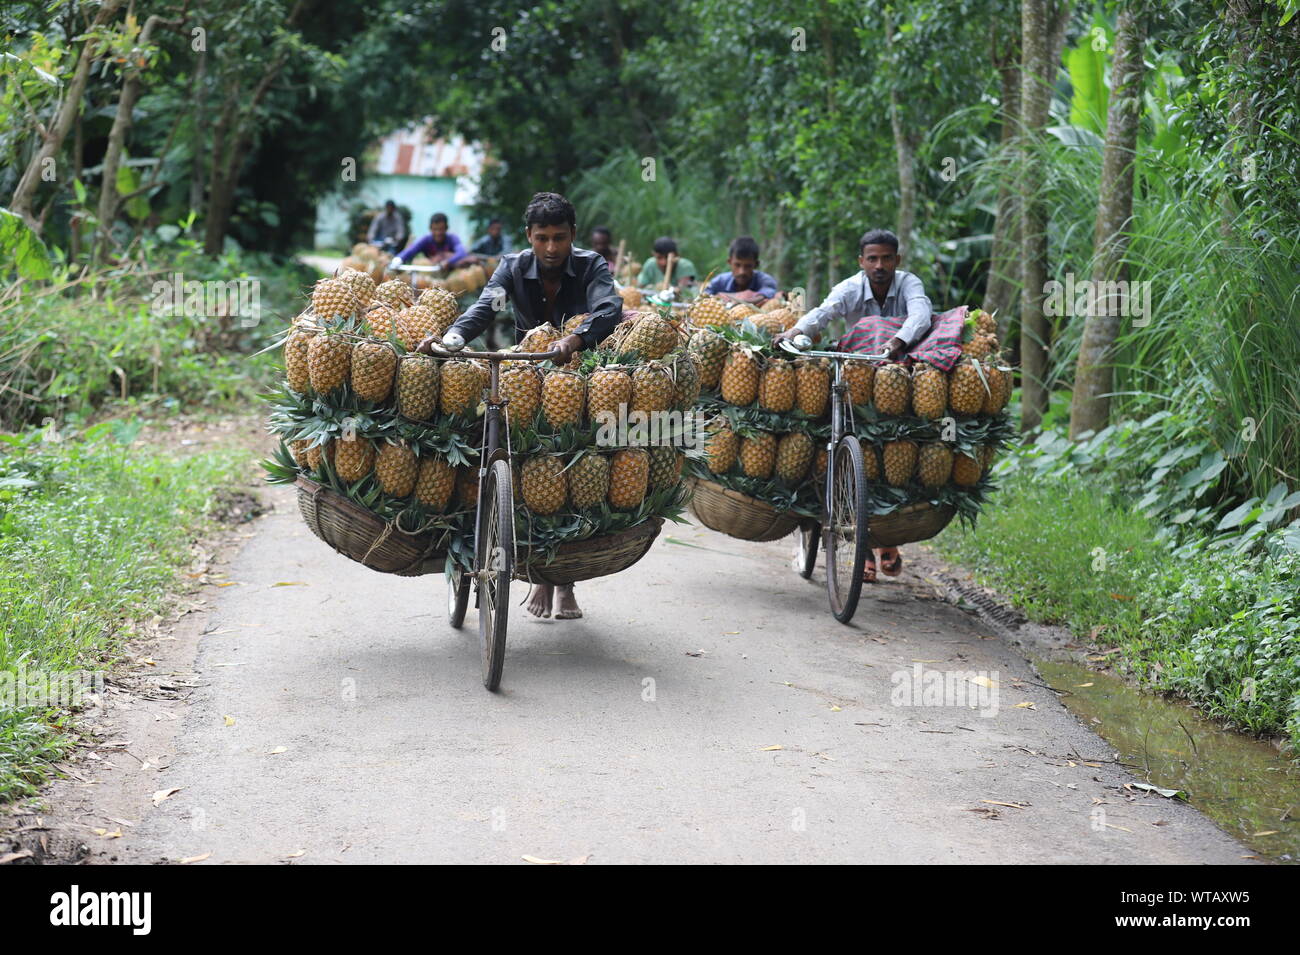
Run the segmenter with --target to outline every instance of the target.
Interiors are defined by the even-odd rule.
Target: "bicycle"
[[[499,687],[503,669],[508,618],[510,584],[515,570],[513,478],[508,432],[504,410],[508,402],[499,392],[500,365],[502,361],[546,361],[563,356],[558,348],[542,353],[448,351],[437,345],[429,345],[433,357],[483,359],[490,363],[490,377],[487,391],[479,462],[472,571],[466,573],[449,558],[446,564],[449,624],[455,629],[461,629],[467,611],[471,581],[476,587],[484,686],[494,693]]]
[[[810,350],[811,341],[800,335],[794,342],[808,342],[803,348],[790,341],[780,341],[780,347],[794,355],[833,359],[835,370],[831,391],[831,433],[827,446],[826,483],[822,498],[822,521],[806,521],[799,529],[799,547],[795,559],[796,569],[804,579],[810,578],[815,567],[819,536],[825,555],[828,597],[832,613],[839,622],[847,624],[853,619],[860,598],[864,568],[869,551],[867,483],[863,453],[858,438],[850,431],[853,418],[852,404],[843,374],[844,360],[887,362],[886,356]]]

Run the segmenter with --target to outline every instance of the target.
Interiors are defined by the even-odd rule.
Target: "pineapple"
[[[325,395],[341,386],[348,380],[352,353],[352,345],[343,335],[328,331],[312,338],[308,347],[308,369],[310,386],[318,395]]]
[[[981,410],[985,415],[994,415],[1002,411],[1010,397],[1011,383],[1011,370],[996,367],[992,365],[986,365],[984,369],[989,386],[989,391],[986,395]]]
[[[727,357],[721,376],[720,389],[722,399],[729,404],[740,406],[752,405],[757,396],[759,377],[758,363],[753,354],[744,348],[736,347],[731,349]]]
[[[699,364],[695,357],[688,353],[678,354],[672,365],[675,387],[673,406],[688,411],[695,405],[700,393],[700,381]]]
[[[708,329],[700,329],[693,334],[690,341],[689,349],[696,357],[699,364],[701,388],[712,389],[718,386],[730,348],[727,341],[716,333]]]
[[[954,483],[961,486],[972,486],[978,483],[982,472],[982,465],[979,459],[982,455],[979,448],[972,449],[975,457],[959,451],[955,456],[952,467],[951,478]]]
[[[763,432],[756,438],[745,438],[741,441],[738,454],[742,471],[746,476],[765,479],[770,478],[776,463],[777,451],[777,440],[774,434]]]
[[[814,472],[814,479],[819,480],[823,479],[826,473],[828,458],[828,452],[825,446],[819,448],[815,459]]]
[[[582,510],[599,506],[606,498],[609,490],[610,464],[608,457],[598,453],[590,452],[584,454],[575,461],[568,470],[569,490],[571,502],[574,509]]]
[[[777,314],[761,313],[753,319],[753,323],[758,330],[770,336],[773,336],[783,331],[785,327],[781,316]]]
[[[704,327],[708,326],[719,327],[731,324],[726,305],[722,299],[711,295],[701,295],[691,306],[688,312],[688,317],[691,324],[698,327]]]
[[[396,328],[397,336],[407,350],[413,350],[428,336],[441,333],[438,316],[431,307],[423,305],[415,305],[399,312],[396,319]]]
[[[413,450],[404,443],[384,442],[377,455],[374,466],[375,472],[380,485],[387,495],[397,498],[406,498],[412,493],[419,473],[419,463]]]
[[[545,353],[551,350],[554,344],[565,335],[551,324],[547,323],[529,329],[518,343],[518,351],[525,353]]]
[[[648,449],[650,462],[649,479],[649,487],[655,490],[675,486],[681,479],[682,470],[686,456],[675,448],[667,446],[656,446]]]
[[[430,420],[437,409],[439,388],[439,363],[429,356],[418,354],[409,354],[402,357],[398,363],[396,386],[396,403],[398,412],[406,418],[422,421]]]
[[[394,337],[398,311],[389,305],[379,304],[371,307],[365,314],[365,321],[372,337],[387,341]]]
[[[953,369],[950,376],[949,405],[956,414],[971,415],[980,413],[990,392],[981,377],[982,367],[978,361],[963,358]]]
[[[678,344],[678,334],[670,323],[654,313],[645,313],[634,322],[631,330],[623,341],[622,350],[636,352],[645,360],[657,360],[672,351]]]
[[[368,273],[354,268],[342,272],[337,278],[349,285],[357,298],[359,305],[363,308],[367,306],[373,298],[375,290],[375,282]]]
[[[927,364],[922,364],[914,371],[912,379],[913,385],[912,405],[916,415],[927,420],[935,420],[942,417],[946,411],[948,396],[948,381],[943,372]]]
[[[351,319],[362,306],[355,292],[350,284],[340,279],[327,278],[319,280],[314,287],[311,298],[313,312],[321,322],[330,322],[339,319]]]
[[[906,367],[896,363],[882,366],[877,370],[873,387],[873,399],[877,410],[881,415],[898,416],[906,415],[910,409],[912,393],[912,378]]]
[[[308,468],[308,447],[310,443],[308,439],[299,439],[290,441],[287,446],[294,461],[298,468],[303,469]]]
[[[313,470],[319,470],[321,463],[322,457],[331,463],[335,461],[335,441],[332,437],[321,444],[310,446],[305,450],[308,467]]]
[[[916,468],[918,456],[918,449],[916,443],[909,441],[894,441],[883,444],[883,467],[885,479],[891,486],[902,487],[908,484]]]
[[[644,499],[647,490],[649,475],[649,454],[643,449],[625,449],[614,452],[611,457],[608,501],[611,507],[622,510],[629,510],[639,507]]]
[[[500,394],[508,402],[506,410],[508,423],[517,428],[527,428],[532,425],[542,401],[542,376],[535,366],[528,363],[520,363],[502,372],[499,381]]]
[[[710,434],[705,444],[709,470],[715,474],[725,474],[735,465],[738,453],[739,439],[735,432],[725,425],[725,419],[716,419],[710,425]]]
[[[307,394],[311,388],[309,367],[309,350],[311,341],[316,337],[316,333],[301,329],[295,329],[286,339],[284,345],[284,359],[288,384],[292,390],[301,394]]]
[[[620,407],[628,405],[632,397],[632,381],[630,376],[623,370],[607,366],[596,371],[589,378],[587,396],[587,415],[589,420],[594,422],[603,411],[618,417]]]
[[[463,507],[476,508],[479,483],[478,467],[474,466],[463,466],[457,469],[456,480],[456,490],[458,503]]]
[[[812,439],[806,434],[799,432],[792,432],[781,437],[777,446],[775,465],[775,474],[782,481],[788,484],[795,484],[803,480],[807,475],[814,458],[814,447]]]
[[[752,316],[759,314],[759,309],[751,304],[743,302],[732,305],[728,312],[727,318],[731,324],[738,326],[747,318],[752,318]]]
[[[978,308],[976,308],[969,313],[968,317],[973,317],[976,321],[977,332],[994,336],[996,335],[997,327],[996,321],[993,315]]]
[[[446,289],[432,288],[422,292],[417,303],[422,307],[427,308],[433,313],[433,334],[442,335],[456,321],[459,311],[456,297]]]
[[[932,489],[947,484],[952,473],[954,457],[952,450],[946,445],[938,442],[931,442],[922,445],[917,456],[917,477],[924,487]]]
[[[974,359],[983,359],[997,352],[999,347],[996,337],[992,335],[978,334],[969,342],[965,343],[962,347],[963,354]]]
[[[443,363],[442,371],[440,407],[443,414],[455,414],[468,415],[473,413],[483,389],[479,368],[467,360],[453,360]]]
[[[775,412],[788,412],[793,408],[796,397],[796,371],[793,363],[789,361],[774,361],[763,370],[759,386],[758,399],[759,405],[762,409]]]
[[[351,388],[357,396],[366,401],[383,402],[392,391],[398,360],[397,355],[389,345],[371,341],[362,341],[353,346],[351,361]]]
[[[643,300],[643,296],[639,289],[630,286],[618,289],[618,293],[623,301],[623,307],[626,309],[638,309],[642,304]]]
[[[796,404],[800,411],[814,418],[819,418],[825,414],[829,405],[831,381],[830,374],[824,361],[803,359],[797,362],[796,375]]]
[[[336,472],[341,479],[349,483],[358,481],[370,473],[374,466],[376,457],[376,450],[373,442],[365,438],[355,437],[351,440],[340,439],[336,442],[334,463]]]
[[[527,458],[523,464],[520,482],[520,489],[525,505],[536,514],[543,515],[554,514],[565,505],[567,498],[568,480],[562,460],[553,455],[540,455]]]
[[[844,378],[849,390],[850,401],[854,406],[865,405],[872,401],[872,390],[875,374],[875,367],[871,362],[862,360],[844,362]]]
[[[415,498],[420,504],[437,512],[445,511],[449,502],[456,483],[455,469],[446,459],[439,456],[429,456],[420,460],[414,490]]]
[[[879,482],[882,477],[882,470],[880,456],[880,451],[874,443],[866,442],[861,445],[864,461],[864,472],[867,479],[874,482]]]
[[[667,368],[656,360],[646,365],[638,366],[631,375],[632,391],[629,411],[653,412],[670,410],[673,404],[675,395],[675,387]]]
[[[382,283],[375,290],[374,300],[388,305],[395,313],[413,305],[415,301],[412,287],[407,283],[396,278]]]
[[[583,313],[571,317],[565,321],[562,330],[564,335],[576,334],[578,329],[582,324],[589,317],[589,313]]]
[[[567,425],[578,425],[581,421],[586,400],[586,380],[578,374],[560,369],[547,371],[543,381],[541,399],[542,408],[546,419],[552,429],[558,429]]]

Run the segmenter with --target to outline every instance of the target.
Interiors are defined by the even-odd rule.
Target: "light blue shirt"
[[[889,290],[883,304],[875,299],[865,270],[837,284],[820,304],[800,318],[795,327],[809,335],[823,330],[832,318],[845,318],[849,326],[867,315],[880,315],[884,317],[908,316],[896,336],[908,346],[913,345],[928,333],[932,325],[933,309],[922,283],[915,274],[902,270],[896,270]]]

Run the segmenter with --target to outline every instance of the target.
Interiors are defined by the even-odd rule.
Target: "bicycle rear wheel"
[[[861,591],[863,569],[868,551],[867,532],[867,493],[864,461],[860,444],[854,435],[844,435],[833,450],[831,466],[828,472],[828,523],[824,530],[828,595],[832,614],[842,623],[849,623],[855,614]]]
[[[511,472],[507,461],[497,459],[488,470],[480,496],[479,533],[476,548],[476,570],[479,580],[479,615],[484,687],[495,692],[500,684],[503,669],[508,621],[510,583],[513,575],[513,523],[514,517]]]
[[[810,520],[801,524],[797,532],[798,536],[798,549],[794,558],[795,568],[803,579],[810,579],[815,568],[818,545],[818,541],[822,531],[820,523]]]
[[[446,575],[449,625],[454,629],[460,629],[463,625],[467,610],[471,575],[464,572],[459,567],[453,567],[450,555],[447,559],[448,568]]]

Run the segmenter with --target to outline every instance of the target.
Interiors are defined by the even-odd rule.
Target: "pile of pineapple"
[[[763,311],[702,296],[691,309],[692,322],[697,325],[689,346],[700,362],[701,409],[711,416],[707,458],[694,469],[698,476],[761,500],[777,509],[817,517],[820,507],[818,494],[825,474],[833,367],[827,359],[794,357],[772,346],[771,336],[793,325],[801,311],[777,305]],[[854,407],[853,428],[862,443],[873,513],[883,514],[920,501],[953,505],[962,516],[972,520],[990,486],[987,476],[996,451],[1014,433],[1005,410],[1012,389],[1011,371],[998,356],[997,329],[990,315],[974,309],[968,317],[963,357],[949,374],[923,363],[876,365],[865,360],[847,362],[844,373]]]
[[[442,335],[458,316],[456,296],[442,287],[418,291],[399,279],[376,285],[367,273],[349,269],[315,284],[309,309],[295,319],[284,340],[285,385],[273,398],[270,429],[282,439],[278,455],[266,465],[273,481],[292,482],[301,474],[327,486],[405,531],[434,531],[441,545],[462,563],[469,560],[477,486],[477,461],[483,438],[481,402],[491,374],[486,363],[464,359],[436,359],[412,350],[427,335]],[[500,390],[505,399],[519,520],[515,536],[520,547],[544,552],[566,541],[624,530],[649,519],[678,514],[683,494],[680,453],[669,447],[643,447],[601,441],[600,411],[619,412],[619,404],[650,411],[693,406],[698,389],[690,387],[694,369],[676,328],[659,316],[646,315],[624,324],[615,339],[627,346],[577,355],[566,367],[520,360],[501,364]],[[566,323],[567,332],[547,325],[531,331],[515,350],[542,353],[585,318],[577,315]]]

